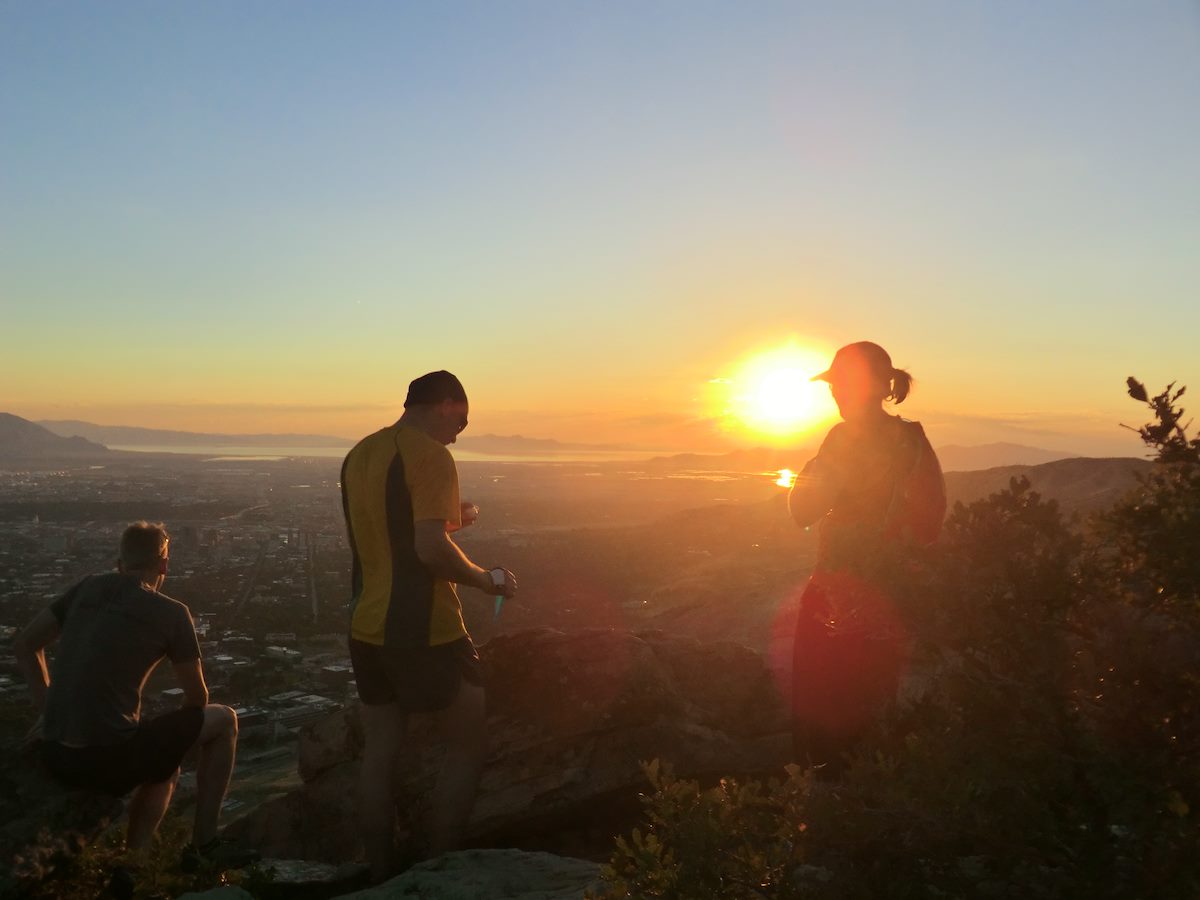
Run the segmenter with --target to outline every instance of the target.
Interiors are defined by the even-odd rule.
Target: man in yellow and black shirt
[[[365,743],[359,790],[363,832],[373,877],[381,881],[392,875],[394,802],[390,788],[392,768],[402,740],[407,713],[434,712],[447,746],[432,804],[429,851],[434,856],[457,846],[471,810],[485,752],[484,693],[477,654],[464,625],[456,584],[470,585],[492,594],[512,597],[517,581],[506,568],[486,570],[471,562],[449,535],[474,520],[475,506],[460,502],[456,466],[447,447],[467,425],[468,403],[462,384],[449,372],[439,370],[411,382],[400,420],[361,440],[346,457],[341,474],[342,501],[353,558],[353,593],[349,645],[362,707]]]

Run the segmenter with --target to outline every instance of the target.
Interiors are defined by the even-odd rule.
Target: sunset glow
[[[767,445],[813,450],[837,417],[826,386],[807,381],[847,342],[876,341],[916,380],[898,414],[921,422],[935,447],[1004,443],[1100,457],[1141,454],[1123,386],[1130,373],[1151,385],[1200,383],[1196,165],[1200,96],[1197,4],[891,4],[863,11],[839,4],[769,4],[748,16],[742,4],[365,3],[352,5],[283,3],[137,4],[7,3],[0,33],[4,143],[0,155],[0,411],[27,419],[231,435],[315,435],[354,441],[399,417],[410,379],[441,368],[457,374],[471,398],[466,444],[487,434],[648,453],[723,453]],[[128,345],[142,326],[154,329],[130,365]]]
[[[725,384],[727,389],[726,412],[738,429],[758,435],[783,439],[799,437],[823,424],[833,416],[835,409],[825,383],[810,381],[813,375],[825,369],[828,364],[828,354],[789,345],[760,352],[750,357]]]

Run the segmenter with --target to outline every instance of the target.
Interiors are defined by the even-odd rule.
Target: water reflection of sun
[[[723,390],[722,404],[725,419],[735,428],[759,436],[778,439],[797,438],[825,423],[835,415],[836,409],[830,397],[827,384],[809,380],[828,366],[827,354],[791,345],[757,353],[745,360],[729,378],[713,379]]]

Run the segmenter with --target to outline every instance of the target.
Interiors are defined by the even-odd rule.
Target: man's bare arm
[[[45,699],[49,683],[49,676],[44,653],[45,647],[52,643],[60,635],[60,627],[57,619],[50,609],[44,609],[23,629],[14,641],[14,651],[18,665],[29,686],[34,707],[40,716],[44,708]]]
[[[423,565],[435,576],[460,584],[468,585],[489,593],[500,593],[508,597],[515,588],[515,583],[510,586],[511,575],[507,576],[505,584],[497,588],[494,584],[490,572],[473,563],[446,532],[446,526],[443,520],[428,519],[415,522],[414,544],[417,555]]]
[[[207,706],[209,695],[204,677],[201,660],[197,658],[186,662],[177,663],[173,665],[177,679],[184,692],[184,707],[201,707]]]

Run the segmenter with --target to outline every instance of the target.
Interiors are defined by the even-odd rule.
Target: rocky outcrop
[[[368,867],[363,863],[348,862],[336,864],[304,860],[262,859],[254,867],[265,876],[255,887],[257,900],[320,900],[349,893],[370,884]]]
[[[789,746],[786,716],[771,675],[761,656],[735,643],[704,643],[659,632],[636,634],[607,630],[572,632],[534,630],[495,638],[481,649],[488,685],[490,751],[467,836],[471,846],[514,847],[599,859],[610,853],[612,835],[635,824],[640,808],[636,795],[646,786],[639,762],[657,757],[670,760],[680,775],[703,778],[738,773],[774,773],[786,762]],[[359,850],[355,822],[355,781],[363,736],[355,707],[322,719],[303,734],[300,751],[301,789],[269,801],[227,830],[269,856],[337,861],[355,858]],[[436,775],[439,749],[423,717],[413,717],[409,754],[397,763],[397,805],[407,819],[402,828],[419,831],[423,801]]]
[[[595,863],[538,852],[527,852],[511,849],[476,850],[447,854],[413,867],[402,875],[379,886],[343,896],[338,900],[397,900],[401,898],[419,898],[423,900],[563,900],[582,900],[585,890],[600,890],[599,866]]]

